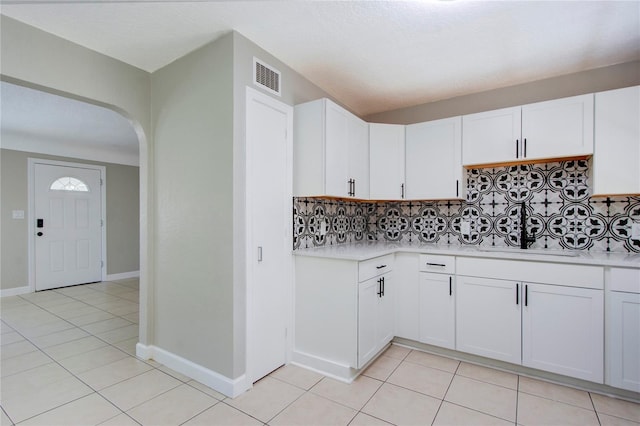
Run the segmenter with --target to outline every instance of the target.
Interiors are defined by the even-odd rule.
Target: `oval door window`
[[[76,178],[70,177],[62,177],[54,181],[50,186],[50,190],[66,191],[85,192],[89,192],[89,189],[86,183]]]

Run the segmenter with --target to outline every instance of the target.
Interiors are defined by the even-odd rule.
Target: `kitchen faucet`
[[[520,239],[520,249],[528,249],[531,244],[536,241],[535,233],[530,236],[527,236],[526,217],[526,210],[524,201],[520,205],[521,209],[520,214],[520,222],[521,226]]]

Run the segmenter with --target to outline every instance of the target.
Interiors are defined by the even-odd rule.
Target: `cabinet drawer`
[[[640,293],[640,269],[615,268],[611,268],[609,272],[607,280],[609,284],[609,290],[618,291],[634,293]]]
[[[455,274],[455,256],[437,255],[430,255],[424,254],[420,256],[420,272],[431,272],[440,273]]]
[[[394,258],[395,255],[391,254],[360,262],[359,263],[359,282],[362,282],[374,277],[381,275],[392,270]]]

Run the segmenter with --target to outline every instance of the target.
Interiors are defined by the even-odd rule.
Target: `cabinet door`
[[[327,195],[342,197],[347,197],[349,192],[348,159],[348,137],[350,114],[345,110],[331,102],[326,101],[325,147],[325,191]]]
[[[404,198],[405,158],[405,126],[399,125],[370,123],[369,128],[369,145],[370,199],[377,200],[398,200]]]
[[[462,198],[464,190],[461,156],[462,144],[462,120],[461,117],[439,120],[406,126],[406,199],[441,199]]]
[[[603,290],[599,290],[539,284],[524,283],[522,325],[523,365],[603,384],[604,353],[603,342],[604,338],[603,329],[604,320],[603,311]]]
[[[593,153],[593,115],[594,107],[593,94],[583,95],[526,105],[522,107],[522,122],[523,154],[526,159],[555,158],[569,156],[588,155]]]
[[[420,341],[425,343],[443,347],[450,349],[455,349],[455,302],[453,277],[447,274],[421,273],[420,282]]]
[[[369,127],[368,123],[349,113],[348,127],[347,132],[347,141],[346,145],[348,153],[348,172],[349,178],[354,180],[354,197],[361,199],[369,199],[369,183]]]
[[[635,194],[640,193],[640,131],[640,86],[634,86],[595,94],[595,126],[593,168],[593,187],[594,195]]]
[[[521,106],[462,116],[462,152],[463,162],[465,166],[497,163],[514,161],[522,155],[520,147],[521,129]]]
[[[640,393],[640,294],[617,292],[610,292],[610,308],[608,312],[608,323],[607,327],[608,345],[607,357],[609,366],[609,377],[606,384]]]
[[[519,284],[511,281],[463,276],[457,276],[456,283],[456,349],[462,351],[517,364],[521,364],[521,318]]]
[[[380,277],[376,277],[360,283],[358,294],[358,368],[362,367],[376,354],[378,346],[376,331],[378,321],[377,318],[379,293],[381,288]]]
[[[389,273],[382,276],[382,296],[378,299],[377,326],[376,338],[377,337],[378,350],[381,349],[394,338],[394,298],[395,292],[394,277],[394,273]]]

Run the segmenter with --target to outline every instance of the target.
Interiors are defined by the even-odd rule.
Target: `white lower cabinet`
[[[607,313],[607,346],[606,350],[607,368],[606,384],[616,387],[640,393],[640,270],[617,268],[611,268],[607,279],[610,290]]]
[[[295,332],[293,361],[344,380],[352,380],[360,369],[392,339],[394,334],[394,312],[392,274],[394,255],[387,255],[364,261],[347,260],[316,257],[295,256]]]
[[[533,283],[501,278],[518,275],[518,270],[529,266],[522,262],[504,262],[494,265],[502,267],[494,269],[500,278],[491,278],[468,276],[457,276],[456,315],[456,346],[457,350],[542,370],[599,383],[604,383],[604,336],[603,289],[585,288],[561,285]],[[553,281],[570,283],[572,279],[559,274]],[[580,268],[594,268],[574,265],[576,275],[580,275]],[[594,282],[598,281],[596,268]],[[536,274],[532,273],[530,278],[534,279]]]
[[[458,276],[456,292],[456,350],[471,353],[503,361],[520,364],[521,360],[521,320],[519,283],[513,281],[465,276]]]
[[[420,318],[419,339],[421,342],[450,349],[455,349],[455,299],[453,295],[454,287],[454,279],[453,275],[446,274],[428,273],[424,272],[420,274],[420,300]]]
[[[358,300],[358,368],[361,368],[394,337],[394,317],[393,292],[390,273],[382,275],[359,283]]]
[[[599,290],[551,285],[524,283],[522,314],[522,365],[603,384],[604,352],[603,342],[604,314],[603,290]]]
[[[455,283],[455,256],[423,254],[420,258],[419,299],[419,341],[425,343],[450,349],[455,349]]]

